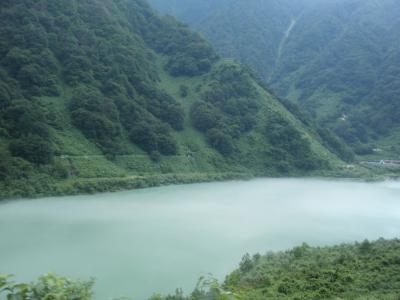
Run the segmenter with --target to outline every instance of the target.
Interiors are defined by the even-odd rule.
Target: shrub
[[[232,154],[232,153],[234,149],[233,143],[231,137],[222,131],[222,130],[215,128],[208,130],[206,134],[208,142],[209,142],[211,146],[218,150],[221,154],[228,155]]]
[[[191,110],[191,116],[193,127],[197,129],[202,132],[205,132],[210,129],[216,127],[218,123],[220,118],[221,118],[217,112],[211,105],[201,101],[197,101],[192,105]]]
[[[179,89],[179,93],[182,98],[186,98],[188,96],[189,92],[189,88],[185,85],[180,85]]]
[[[84,282],[80,281],[74,281],[67,278],[57,276],[53,274],[48,274],[41,276],[37,282],[30,284],[20,283],[16,284],[9,281],[10,276],[0,275],[0,292],[5,292],[7,299],[23,299],[40,300],[45,299],[82,300],[88,300],[92,299],[92,292],[93,280]]]
[[[50,164],[53,160],[53,149],[51,144],[39,136],[35,135],[28,135],[17,140],[10,142],[9,149],[12,155],[23,158],[28,161],[37,164]]]
[[[135,143],[141,148],[145,151],[150,154],[154,152],[158,152],[164,155],[173,155],[177,154],[177,144],[175,140],[171,134],[169,129],[164,125],[159,124],[155,125],[148,123],[144,121],[140,121],[131,130],[129,135],[131,140]]]

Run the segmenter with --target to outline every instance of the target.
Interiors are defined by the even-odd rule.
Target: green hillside
[[[337,0],[333,1],[305,0],[291,1],[257,0],[251,1],[233,0],[227,5],[225,0],[205,1],[201,0],[149,0],[160,11],[174,15],[190,24],[202,33],[218,50],[225,57],[232,57],[250,66],[278,95],[292,100],[308,111],[321,126],[330,128],[345,140],[360,155],[372,155],[376,158],[388,158],[397,159],[399,155],[400,142],[398,138],[399,126],[400,81],[398,76],[400,65],[399,37],[400,21],[400,2],[395,0]]]
[[[190,295],[186,296],[178,288],[175,295],[164,296],[156,294],[149,300],[241,300],[310,299],[323,300],[327,299],[356,300],[393,300],[398,299],[400,292],[400,240],[385,240],[381,239],[375,242],[366,241],[350,245],[345,244],[337,246],[317,248],[311,247],[305,244],[287,251],[263,255],[257,254],[253,256],[245,255],[240,263],[239,268],[227,276],[224,283],[220,285],[216,279],[203,277],[199,281],[195,289]],[[17,284],[12,282],[12,278],[0,274],[0,294],[8,295],[12,299],[43,299],[88,300],[92,299],[92,291],[93,281],[76,281],[51,274],[47,274],[39,278],[37,282],[29,284]]]
[[[352,160],[352,153],[331,133],[316,126],[301,113],[297,107],[272,95],[248,69],[232,61],[220,59],[211,46],[201,37],[170,17],[160,17],[142,0],[71,1],[67,0],[6,0],[1,3],[0,23],[0,196],[5,197],[96,192],[180,182],[194,182],[251,176],[297,174],[340,168],[343,160]]]

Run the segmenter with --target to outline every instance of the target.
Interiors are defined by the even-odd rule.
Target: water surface
[[[284,249],[306,242],[312,245],[327,245],[358,240],[399,237],[400,224],[400,183],[362,183],[343,181],[284,179],[261,179],[247,182],[231,182],[175,186],[89,196],[51,198],[6,202],[0,205],[0,273],[15,273],[18,280],[31,280],[48,271],[84,279],[96,277],[96,299],[108,299],[119,296],[129,296],[137,300],[145,300],[154,292],[173,292],[176,287],[181,287],[189,293],[200,275],[210,273],[220,278],[236,267],[243,254]]]

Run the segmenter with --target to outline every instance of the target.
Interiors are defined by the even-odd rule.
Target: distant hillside
[[[400,2],[396,0],[333,0],[300,0],[294,1],[256,0],[252,1],[238,0],[227,1],[223,0],[206,1],[200,0],[150,0],[160,11],[174,15],[190,24],[199,31],[218,49],[222,56],[235,58],[252,67],[279,96],[289,98],[302,106],[323,126],[329,126],[361,155],[372,154],[373,148],[380,148],[381,156],[398,157],[400,150],[400,79],[398,75],[400,71]]]
[[[89,192],[146,186],[164,183],[196,181],[236,177],[244,174],[261,175],[302,174],[306,172],[336,168],[344,160],[352,160],[352,153],[331,133],[315,126],[293,105],[277,98],[264,88],[250,71],[234,62],[220,59],[210,45],[198,35],[170,17],[160,17],[142,0],[73,1],[69,0],[6,0],[1,3],[0,23],[0,188],[2,197]]]

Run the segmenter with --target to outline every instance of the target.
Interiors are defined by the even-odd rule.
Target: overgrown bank
[[[27,198],[73,195],[90,194],[106,192],[112,192],[138,189],[154,187],[166,185],[183,184],[224,181],[231,180],[245,180],[253,178],[253,175],[244,173],[193,173],[191,174],[164,174],[141,176],[133,176],[109,178],[101,178],[73,179],[62,181],[56,181],[46,177],[41,177],[37,178],[32,181],[20,181],[0,184],[0,191],[1,189],[0,199]]]
[[[183,184],[189,184],[235,180],[249,180],[257,178],[310,178],[341,179],[359,180],[371,182],[389,180],[399,180],[400,176],[400,169],[386,169],[381,167],[349,165],[341,168],[329,170],[318,170],[311,172],[300,171],[288,173],[282,173],[272,170],[268,173],[252,173],[249,171],[236,172],[206,173],[197,172],[187,173],[176,173],[129,175],[115,177],[71,178],[63,180],[59,180],[46,175],[38,176],[16,181],[4,181],[0,182],[0,200],[7,200],[19,198],[31,198],[91,194],[148,188],[161,186]]]
[[[240,263],[238,269],[227,276],[223,284],[212,278],[201,278],[191,295],[185,296],[179,288],[174,295],[164,296],[158,294],[152,295],[151,300],[248,300],[281,299],[321,299],[364,300],[370,299],[395,300],[400,296],[400,240],[387,240],[381,239],[374,242],[365,241],[361,243],[349,244],[327,247],[311,247],[305,244],[283,252],[250,255],[246,254]],[[24,284],[14,284],[9,276],[0,276],[0,293],[6,295],[11,299],[23,299],[40,300],[45,299],[88,300],[92,299],[93,280],[85,282],[59,277],[52,274],[47,274],[34,283]]]
[[[235,180],[248,180],[258,178],[278,178],[282,177],[293,178],[307,178],[346,179],[368,181],[399,180],[400,176],[400,169],[396,168],[387,168],[376,166],[342,165],[344,166],[333,169],[309,171],[293,171],[289,173],[282,173],[273,169],[268,172],[253,173],[249,170],[243,170],[220,172],[178,172],[174,173],[168,172],[131,174],[121,173],[112,174],[110,177],[99,175],[100,176],[76,177],[61,179],[44,174],[28,178],[16,180],[7,180],[0,181],[0,200],[20,198],[31,198],[73,195],[80,195],[148,188],[169,185],[224,181]]]

